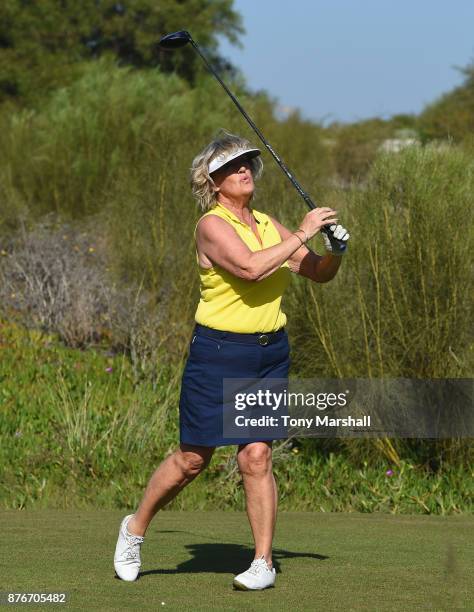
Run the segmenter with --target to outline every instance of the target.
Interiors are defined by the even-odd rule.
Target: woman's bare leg
[[[215,448],[181,444],[180,448],[162,462],[150,479],[138,509],[128,523],[128,531],[134,535],[143,536],[157,511],[168,503],[188,484],[207,467]]]
[[[272,543],[276,521],[277,503],[277,487],[272,471],[272,449],[271,442],[256,442],[239,446],[237,457],[238,464],[243,480],[246,497],[246,508],[255,544],[255,558],[264,557],[270,567],[272,566]]]

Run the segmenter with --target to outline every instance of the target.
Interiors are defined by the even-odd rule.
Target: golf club
[[[268,150],[279,166],[311,210],[317,207],[274,150],[242,106],[207,60],[197,44],[193,39],[188,31],[182,30],[163,36],[158,44],[162,49],[173,50],[182,47],[190,43],[194,49],[202,59],[210,73],[214,76],[224,89],[248,123]],[[321,227],[321,231],[330,236],[333,241],[337,242],[340,250],[344,251],[347,246],[345,242],[335,238],[332,231],[329,226]]]

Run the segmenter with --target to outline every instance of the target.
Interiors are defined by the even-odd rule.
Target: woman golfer
[[[299,227],[293,232],[268,215],[251,208],[255,179],[261,175],[262,167],[259,150],[251,146],[247,140],[225,132],[210,144],[193,160],[191,175],[192,189],[204,212],[196,227],[195,237],[200,279],[200,298],[195,317],[196,323],[182,380],[180,403],[180,447],[166,458],[152,475],[137,511],[125,517],[121,523],[114,559],[115,572],[122,580],[135,581],[141,568],[140,549],[146,531],[156,512],[168,503],[208,465],[215,447],[237,443],[237,460],[244,486],[247,512],[255,544],[255,557],[249,569],[234,578],[234,587],[242,589],[262,589],[275,585],[275,571],[272,565],[272,546],[277,506],[277,490],[272,471],[272,441],[267,437],[237,440],[223,438],[222,391],[224,378],[287,378],[289,366],[289,346],[285,329],[286,317],[281,308],[281,299],[293,271],[316,282],[327,282],[335,276],[342,260],[336,244],[323,235],[328,253],[320,257],[304,245],[326,225],[335,226],[334,236],[345,242],[349,237],[345,229],[337,224],[336,212],[328,207],[318,208],[306,214]]]

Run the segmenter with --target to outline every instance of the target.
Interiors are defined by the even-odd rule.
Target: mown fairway
[[[70,602],[54,607],[72,610],[293,610],[473,610],[474,604],[472,561],[474,557],[473,517],[400,516],[373,514],[282,513],[279,517],[275,547],[275,561],[278,572],[276,588],[262,592],[240,592],[232,590],[232,575],[248,567],[252,554],[251,539],[245,514],[216,512],[161,512],[151,525],[142,549],[143,570],[137,583],[124,583],[114,577],[113,556],[119,523],[126,512],[83,510],[2,511],[2,542],[0,560],[0,591],[67,591]],[[28,605],[29,611],[39,606]]]

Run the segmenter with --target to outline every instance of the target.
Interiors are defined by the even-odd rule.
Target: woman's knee
[[[260,442],[251,443],[239,449],[237,457],[239,468],[242,474],[257,475],[266,475],[272,468],[272,449],[270,443]]]
[[[214,448],[206,447],[194,447],[187,445],[181,445],[179,451],[177,451],[176,458],[183,474],[187,478],[194,478],[206,468],[210,461],[214,450]]]

